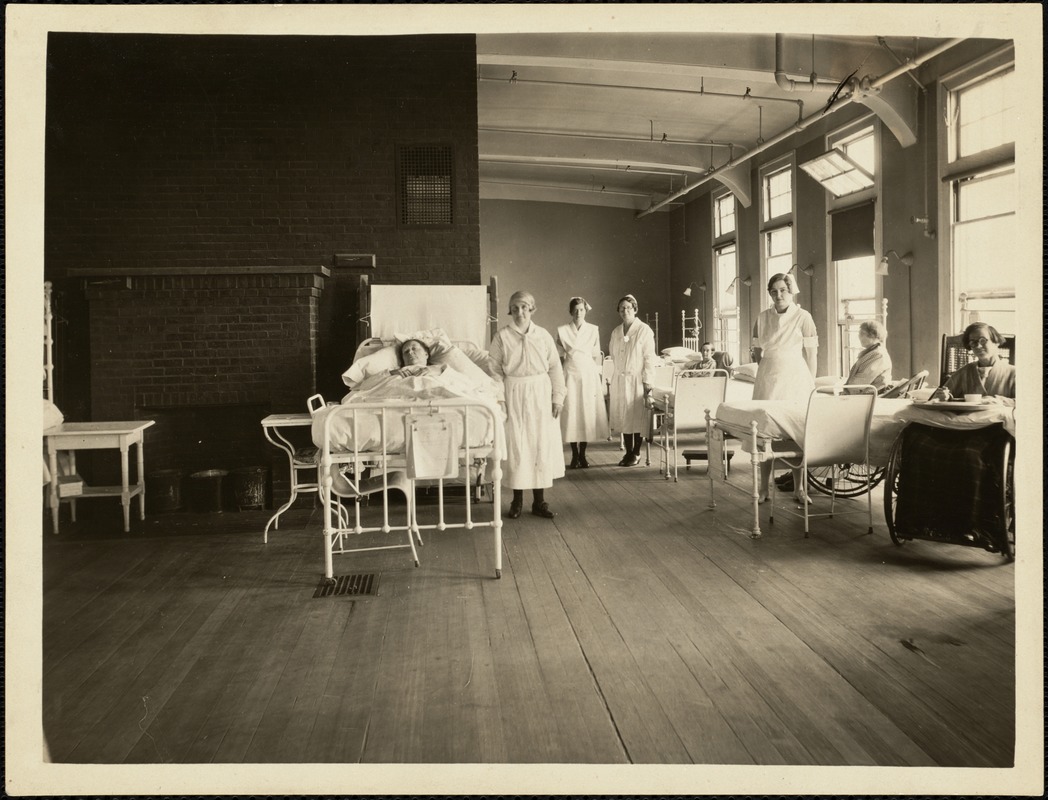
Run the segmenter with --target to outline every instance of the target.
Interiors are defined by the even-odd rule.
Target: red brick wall
[[[334,253],[376,253],[379,266],[374,278],[381,283],[463,283],[480,281],[475,40],[473,36],[313,37],[51,34],[48,47],[46,256],[48,272],[59,276],[66,267],[333,265]],[[395,212],[395,156],[398,143],[452,143],[455,149],[455,224],[448,228],[407,230],[397,226]]]
[[[335,253],[375,253],[378,267],[368,271],[374,283],[480,283],[480,259],[475,38],[471,35],[369,37],[211,36],[51,33],[48,40],[47,131],[45,146],[45,276],[53,281],[63,317],[56,353],[56,399],[69,420],[132,418],[147,408],[241,407],[275,411],[300,410],[316,386],[333,398],[344,390],[339,377],[355,347],[358,268],[335,267]],[[454,149],[454,223],[448,227],[408,229],[397,225],[395,183],[398,144],[452,144]],[[305,277],[160,277],[144,274],[156,269],[266,267],[331,267],[322,288]],[[70,270],[114,270],[131,276],[131,289],[84,285]],[[163,431],[150,429],[154,441],[163,442]]]
[[[305,410],[305,400],[314,390],[316,308],[324,278],[309,273],[131,276],[129,289],[122,280],[89,286],[92,408],[106,413],[96,418],[132,419],[137,408],[261,403],[277,411]]]

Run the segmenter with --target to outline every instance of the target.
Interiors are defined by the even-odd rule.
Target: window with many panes
[[[764,168],[761,175],[762,251],[761,279],[762,285],[766,285],[768,278],[777,273],[788,273],[793,264],[793,163],[780,163]]]
[[[1014,132],[1016,125],[1015,80],[1014,67],[1006,53],[999,63],[983,64],[980,70],[971,69],[943,80],[947,91],[945,98],[946,140],[948,156],[944,177],[949,194],[950,237],[949,244],[949,296],[951,330],[959,331],[972,322],[984,321],[1006,334],[1016,331],[1016,179],[1014,165]]]
[[[714,290],[713,325],[707,336],[717,350],[730,353],[735,362],[739,364],[739,296],[736,235],[736,198],[732,193],[727,192],[713,198],[714,235],[713,250],[713,286]]]
[[[867,118],[833,132],[827,138],[828,147],[843,152],[874,179],[874,185],[859,192],[829,199],[831,246],[833,269],[831,290],[836,310],[837,337],[831,346],[830,358],[835,360],[838,373],[847,376],[856,358],[863,349],[858,337],[859,326],[863,321],[877,319],[883,322],[881,279],[877,275],[874,228],[875,222],[875,206],[869,204],[877,197],[879,171],[877,130],[873,122]]]

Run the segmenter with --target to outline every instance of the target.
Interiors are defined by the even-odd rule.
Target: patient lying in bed
[[[491,378],[480,380],[465,375],[446,364],[438,365],[412,365],[378,373],[366,378],[343,399],[341,406],[368,404],[383,404],[387,401],[419,401],[464,398],[480,400],[494,412],[494,418],[501,423],[503,415],[498,402],[498,385]],[[356,414],[338,413],[329,425],[330,449],[337,452],[356,452],[383,450],[383,417],[385,417],[385,453],[403,452],[405,443],[403,417],[410,409],[395,408],[384,412],[368,409]],[[478,448],[492,444],[494,438],[490,419],[482,410],[471,408],[469,412],[470,446]],[[323,447],[326,420],[340,405],[331,405],[317,412],[312,421],[312,438],[317,447]]]

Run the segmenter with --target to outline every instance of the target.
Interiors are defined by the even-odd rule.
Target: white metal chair
[[[831,466],[835,469],[831,486],[837,486],[836,471],[838,464],[863,465],[868,484],[866,489],[868,522],[868,532],[872,533],[872,505],[869,462],[869,437],[877,391],[875,387],[868,385],[845,385],[840,391],[829,394],[816,389],[810,395],[805,422],[803,439],[794,450],[773,449],[771,466],[774,473],[776,460],[807,475],[807,470],[814,467]],[[809,533],[809,519],[813,517],[834,517],[836,492],[831,491],[829,513],[811,515],[806,491],[803,498],[805,538]],[[771,506],[771,519],[773,522],[775,503],[775,482],[770,480]]]
[[[657,445],[662,451],[660,467],[668,481],[671,467],[674,482],[678,480],[678,450],[680,437],[687,436],[689,448],[705,451],[707,424],[705,412],[708,408],[713,415],[726,396],[728,376],[725,370],[686,370],[677,377],[673,394],[667,398],[664,411],[661,415]]]

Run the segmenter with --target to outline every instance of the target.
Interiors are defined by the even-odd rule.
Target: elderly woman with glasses
[[[964,342],[976,359],[958,370],[949,378],[944,386],[937,389],[931,398],[945,400],[970,394],[978,394],[1008,405],[1014,405],[1016,369],[1000,357],[999,346],[1005,340],[992,325],[978,322],[970,325],[964,330]]]

